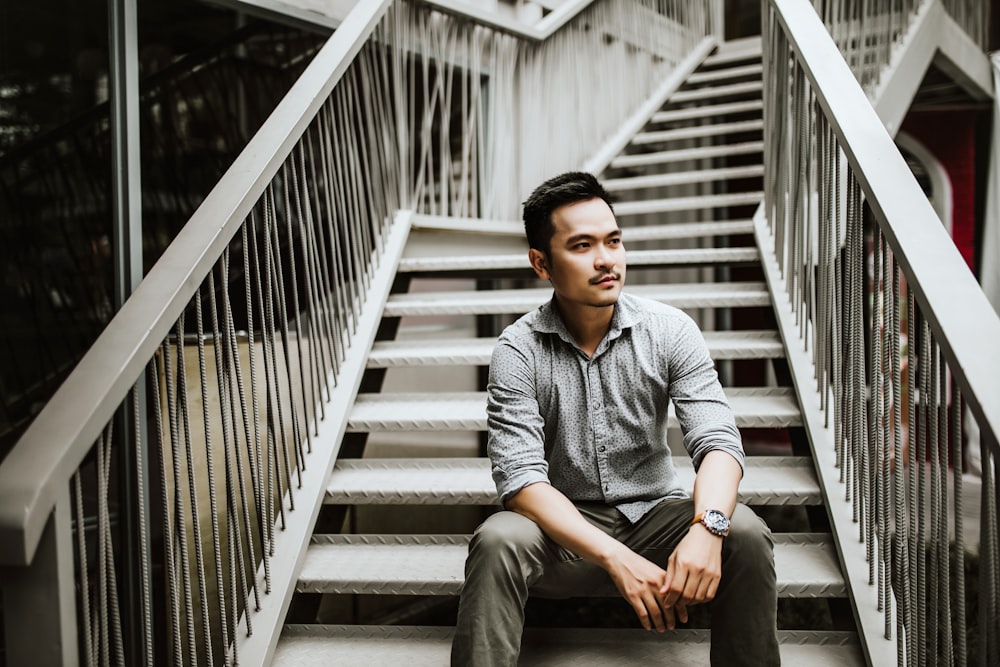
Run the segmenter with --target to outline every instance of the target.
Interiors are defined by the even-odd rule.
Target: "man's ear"
[[[546,280],[550,278],[548,263],[545,253],[537,249],[533,248],[529,250],[529,262],[539,279]]]

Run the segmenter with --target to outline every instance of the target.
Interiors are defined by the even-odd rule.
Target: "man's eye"
[[[584,249],[589,248],[589,243],[583,242],[581,242],[576,244],[572,247],[575,249]]]
[[[611,239],[609,242],[610,245],[618,245],[622,242],[620,238],[614,238],[616,239]]]

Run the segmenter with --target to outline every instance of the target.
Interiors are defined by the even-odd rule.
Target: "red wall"
[[[952,237],[957,247],[970,268],[974,272],[975,206],[975,147],[976,115],[974,111],[956,111],[911,112],[904,121],[901,129],[922,144],[940,162],[947,172],[951,183],[953,200],[952,205]]]

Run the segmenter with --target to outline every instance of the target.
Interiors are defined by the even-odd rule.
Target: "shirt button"
[[[609,485],[605,485],[604,489],[606,492],[610,490],[610,486]]]
[[[604,452],[606,449],[606,447],[602,445],[598,447],[598,451],[600,452]]]

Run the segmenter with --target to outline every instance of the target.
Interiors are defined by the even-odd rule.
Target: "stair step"
[[[636,145],[656,144],[700,138],[714,137],[747,132],[762,131],[764,126],[762,118],[744,121],[706,125],[698,125],[661,131],[641,132],[633,137],[631,144]]]
[[[367,368],[380,368],[428,366],[489,365],[496,341],[496,337],[480,338],[465,337],[427,340],[400,340],[375,342],[367,361]],[[704,336],[713,360],[782,358],[784,351],[779,335],[774,331],[705,331]]]
[[[733,247],[727,248],[682,249],[632,251],[628,252],[628,264],[630,268],[640,266],[664,267],[677,266],[759,262],[759,253],[755,247]],[[404,273],[475,272],[520,270],[531,271],[526,253],[495,255],[467,255],[440,257],[414,257],[401,259],[397,272]]]
[[[758,99],[714,105],[703,105],[658,112],[653,115],[651,122],[656,124],[672,122],[676,121],[718,117],[728,114],[756,112],[763,112],[763,101]]]
[[[296,587],[296,593],[383,595],[458,595],[464,580],[464,565],[470,535],[340,535],[314,535],[308,548]],[[812,598],[844,597],[846,591],[831,536],[816,534],[775,534],[774,556],[779,597]],[[618,594],[609,578],[607,587],[588,591],[587,597],[610,597]]]
[[[699,84],[742,77],[756,76],[758,77],[762,76],[763,68],[761,63],[751,64],[733,67],[707,70],[699,70],[690,75],[686,80],[686,84]]]
[[[624,155],[614,158],[610,166],[613,169],[653,166],[675,162],[705,160],[715,158],[758,153],[763,153],[763,141],[754,141],[728,145],[711,146],[646,153],[637,153]]]
[[[682,90],[675,93],[668,99],[667,104],[686,102],[724,97],[754,94],[761,94],[763,89],[762,81],[751,81],[719,86]]]
[[[746,166],[690,171],[623,178],[608,179],[603,182],[604,187],[610,192],[617,192],[640,188],[661,187],[718,181],[729,179],[748,178],[763,176],[764,172],[764,165],[760,164]]]
[[[622,202],[615,204],[615,214],[619,217],[633,215],[689,210],[696,210],[758,204],[763,200],[763,191],[748,192],[671,198]]]
[[[728,220],[726,221],[677,223],[671,223],[660,225],[631,225],[624,228],[629,241],[651,241],[673,239],[684,239],[736,235],[753,234],[753,220]]]
[[[489,458],[436,458],[408,459],[363,459],[339,460],[329,480],[325,500],[326,504],[374,505],[494,505],[498,503]],[[808,457],[781,457],[747,456],[745,475],[740,485],[740,500],[748,505],[819,505],[822,499],[812,462]],[[692,489],[695,475],[690,459],[678,457],[675,461],[682,486]]]
[[[278,642],[272,663],[276,667],[318,667],[404,664],[410,667],[441,667],[449,663],[454,628],[435,626],[286,625]],[[695,666],[709,665],[709,631],[681,629],[662,634],[635,629],[579,628],[525,628],[520,663],[541,667],[606,667],[610,665],[645,664],[667,664]],[[778,631],[782,663],[799,667],[862,667],[865,663],[856,633],[832,631]]]
[[[386,393],[362,393],[358,395],[348,419],[347,432],[446,431],[486,431],[486,392],[391,392]],[[725,389],[738,428],[781,428],[801,425],[801,415],[792,388],[754,388],[734,387]],[[675,428],[678,424],[671,405],[669,413],[669,425]]]
[[[547,302],[552,296],[551,288],[508,289],[506,290],[409,293],[390,296],[383,310],[385,317],[494,314],[524,314]],[[639,285],[628,287],[628,293],[667,303],[679,308],[708,308],[770,306],[770,298],[765,284],[761,282],[740,282],[736,283],[691,283],[664,285]]]
[[[703,61],[703,66],[718,66],[738,61],[742,61],[755,59],[759,60],[762,56],[762,40],[760,36],[745,38],[723,42],[716,51]]]

